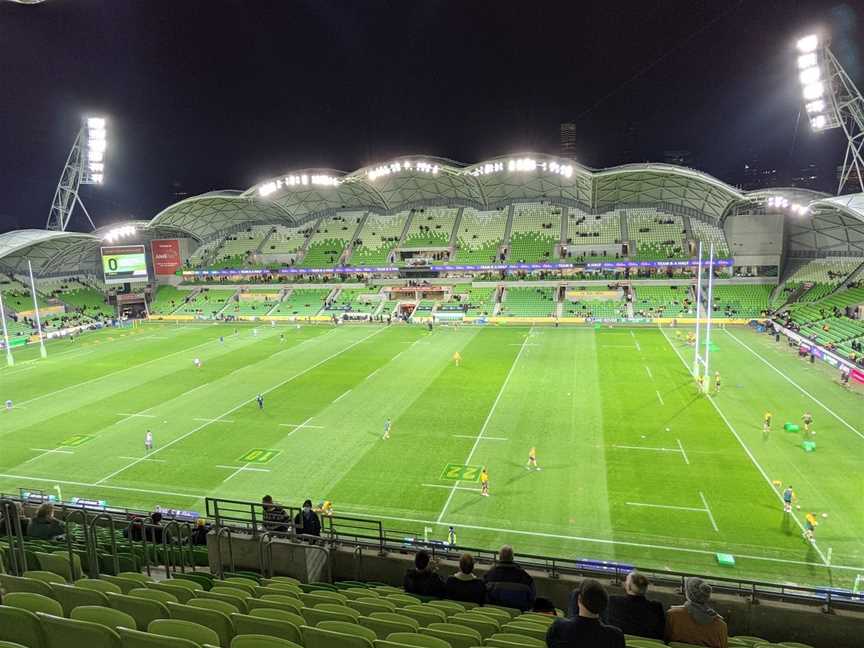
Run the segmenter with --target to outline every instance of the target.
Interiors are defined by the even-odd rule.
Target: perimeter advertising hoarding
[[[173,275],[180,269],[182,265],[179,240],[175,239],[155,239],[151,241],[151,252],[153,263],[154,271],[156,275]]]

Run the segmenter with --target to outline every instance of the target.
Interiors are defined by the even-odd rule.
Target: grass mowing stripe
[[[730,332],[728,329],[724,329],[725,333],[731,337],[740,345],[746,349],[774,371],[795,387],[802,393],[820,406],[840,422],[864,440],[864,434],[863,434],[821,401],[811,394],[787,375],[778,369],[766,359],[752,348]]]
[[[525,348],[525,344],[534,328],[532,327],[524,339],[522,344],[494,401],[468,456],[464,462],[465,465],[469,465],[474,454],[496,409],[501,397],[509,382],[515,368]],[[442,519],[451,502],[457,486],[459,482],[457,480],[453,485],[450,493],[438,517],[438,523]]]
[[[765,480],[773,494],[782,502],[782,494],[777,491],[773,486],[772,482],[763,468],[717,404],[710,394],[705,393],[705,396],[713,406],[723,421],[734,436],[759,472]],[[689,374],[689,366],[686,361],[665,333],[664,329],[660,328],[661,333],[669,345],[682,362]],[[828,566],[827,559],[819,547],[813,542],[814,548],[822,561],[823,565]],[[803,532],[804,528],[802,524],[794,512],[788,513]]]
[[[267,394],[277,389],[347,351],[364,341],[388,329],[380,328],[360,340],[312,365],[288,378],[261,392],[262,395]],[[176,443],[188,437],[202,429],[212,424],[212,422],[206,422],[190,431],[171,441],[153,452],[153,454],[172,446]],[[95,483],[99,485],[141,462],[143,458],[128,464],[113,472]],[[256,400],[256,395],[231,408],[219,416],[215,417],[215,420],[219,420],[238,410],[244,406]]]

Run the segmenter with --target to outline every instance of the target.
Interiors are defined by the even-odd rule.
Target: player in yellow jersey
[[[319,504],[318,512],[326,516],[333,516],[333,508],[332,501],[328,500],[324,500]]]
[[[481,496],[489,496],[489,477],[488,472],[485,466],[481,470],[480,476],[481,490]]]
[[[815,514],[809,511],[805,516],[804,530],[802,536],[808,541],[815,544],[815,528],[818,524]]]
[[[705,391],[704,387],[704,383],[705,379],[703,374],[698,374],[696,378],[697,393],[701,395]]]
[[[802,417],[802,421],[804,425],[804,430],[806,438],[811,439],[815,433],[812,429],[813,417],[809,410],[804,413]]]
[[[687,344],[692,346],[695,345],[696,341],[695,335],[693,333],[689,333],[688,332],[686,342],[687,340]]]
[[[773,414],[769,411],[766,411],[763,416],[763,425],[762,430],[763,434],[763,438],[767,439],[770,433]]]
[[[540,470],[540,468],[537,464],[536,455],[536,447],[531,447],[529,451],[528,462],[525,468],[530,470],[533,469]]]
[[[717,371],[716,373],[715,371],[714,382],[714,390],[715,394],[719,394],[721,386],[721,377],[719,371]]]
[[[455,363],[456,367],[459,367],[461,362],[462,358],[459,352],[457,351],[453,354],[452,358],[454,363]]]

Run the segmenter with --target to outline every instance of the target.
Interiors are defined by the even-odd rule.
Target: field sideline
[[[715,331],[712,364],[724,377],[721,394],[699,397],[687,370],[693,353],[666,328],[437,327],[431,334],[420,326],[262,327],[207,324],[148,324],[136,329],[103,331],[49,344],[47,361],[33,348],[16,351],[17,365],[0,369],[0,398],[14,400],[15,408],[0,417],[0,491],[61,486],[64,495],[106,499],[110,505],[149,508],[158,505],[202,511],[204,496],[259,500],[264,492],[297,507],[305,498],[334,500],[336,512],[383,520],[387,529],[422,536],[427,525],[442,540],[449,525],[457,527],[459,545],[493,548],[506,540],[524,553],[617,560],[647,567],[805,584],[849,587],[864,567],[864,403],[861,392],[844,392],[827,366],[803,364],[785,345],[743,327]],[[784,421],[798,422],[808,408],[815,417],[817,451],[804,453],[799,435],[782,431]],[[792,484],[802,504],[793,517],[783,515],[775,480]],[[802,541],[800,523],[808,509],[820,515],[816,547]],[[480,498],[476,467],[489,466],[491,497]],[[760,419],[766,409],[774,413],[773,432],[764,440]],[[148,427],[154,431],[156,450],[145,458],[142,438]],[[541,472],[526,470],[527,453],[536,445]],[[734,554],[735,568],[717,566],[716,552]],[[386,417],[393,418],[392,439],[381,440]],[[460,368],[451,361],[456,350],[464,357]],[[264,395],[263,411],[254,402],[258,392]]]

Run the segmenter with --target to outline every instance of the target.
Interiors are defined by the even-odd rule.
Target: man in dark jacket
[[[624,634],[617,628],[603,624],[600,618],[608,603],[608,596],[601,584],[594,579],[585,579],[578,590],[572,591],[570,602],[570,614],[568,618],[555,620],[547,631],[546,642],[548,648],[580,648],[584,647],[599,648],[625,648]]]
[[[294,522],[297,533],[305,535],[320,536],[321,532],[321,523],[317,515],[313,510],[311,500],[308,499],[304,501],[302,509],[294,518]]]
[[[485,574],[484,579],[486,586],[488,603],[517,608],[523,611],[529,610],[533,604],[536,594],[533,578],[522,568],[514,562],[514,554],[512,546],[506,545],[501,547],[496,565]]]
[[[611,596],[604,619],[608,624],[619,628],[626,634],[663,640],[664,636],[665,614],[662,604],[656,601],[649,601],[646,597],[648,586],[648,579],[638,571],[632,571],[627,576],[624,584],[625,596]]]
[[[415,566],[406,572],[403,582],[403,587],[407,593],[416,594],[423,596],[428,596],[439,597],[444,595],[444,584],[440,576],[430,568],[430,554],[424,550],[420,550],[415,556]]]
[[[445,584],[446,598],[457,601],[472,602],[482,606],[486,599],[486,591],[484,582],[473,573],[474,567],[474,560],[472,554],[464,553],[461,557],[459,563],[459,571],[448,578]]]
[[[262,499],[264,526],[267,531],[284,533],[289,531],[290,522],[290,518],[283,507],[277,503],[273,503],[273,498],[269,495],[265,495]]]

